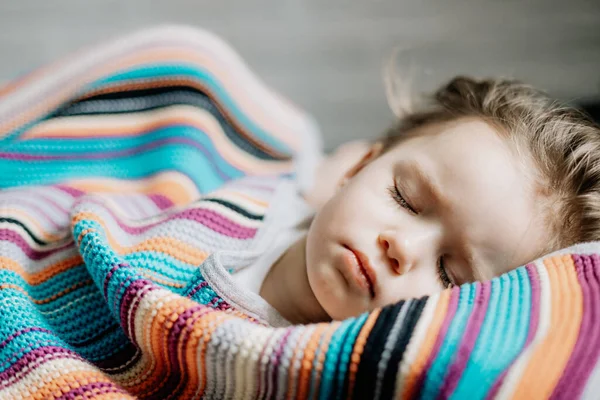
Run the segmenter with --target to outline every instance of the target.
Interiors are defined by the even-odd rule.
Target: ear
[[[368,150],[359,160],[359,161],[346,171],[339,183],[338,186],[341,187],[345,185],[347,181],[355,176],[367,165],[381,154],[383,150],[383,143],[379,141],[373,144]]]

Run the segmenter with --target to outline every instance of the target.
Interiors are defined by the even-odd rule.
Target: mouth
[[[345,245],[342,246],[348,251],[345,258],[346,263],[351,267],[353,275],[355,275],[354,281],[362,288],[368,290],[371,298],[375,298],[375,293],[376,275],[366,255]]]

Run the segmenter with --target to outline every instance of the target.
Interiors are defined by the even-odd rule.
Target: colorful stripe
[[[295,159],[304,156],[306,138],[315,134],[312,119],[265,87],[226,44],[211,34],[193,28],[162,27],[122,38],[33,72],[0,89],[0,373],[0,398],[218,398],[338,399],[437,398],[564,398],[593,397],[600,386],[600,281],[600,246],[575,247],[544,258],[487,282],[469,284],[419,299],[410,299],[343,321],[273,329],[222,298],[201,273],[198,266],[218,251],[251,251],[281,181],[295,176]]]

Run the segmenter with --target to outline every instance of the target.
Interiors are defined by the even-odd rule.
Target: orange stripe
[[[318,393],[320,386],[320,379],[322,374],[323,366],[329,345],[332,337],[336,330],[342,323],[337,321],[329,323],[326,331],[323,336],[323,340],[321,342],[319,350],[319,354],[316,366],[317,375],[316,373],[315,378],[315,384],[316,392]]]
[[[440,294],[433,317],[429,326],[426,331],[426,335],[421,344],[414,362],[410,365],[408,374],[406,376],[404,390],[401,397],[405,399],[409,399],[413,397],[417,388],[416,386],[418,379],[424,372],[428,360],[432,352],[444,320],[446,316],[450,298],[451,290],[445,290]]]
[[[66,119],[52,120],[40,124],[25,133],[21,136],[21,140],[30,140],[39,138],[68,137],[88,137],[99,138],[125,135],[130,137],[141,136],[150,131],[178,124],[184,124],[197,128],[208,135],[220,154],[226,159],[228,163],[239,169],[251,171],[262,174],[291,171],[292,161],[287,162],[258,159],[251,154],[238,148],[235,144],[228,140],[221,127],[211,114],[205,111],[185,105],[178,105],[171,108],[156,110],[149,113],[139,113],[124,115],[108,116],[77,116]]]
[[[191,183],[189,188],[195,190],[191,191],[183,185],[175,181],[170,181],[162,179],[162,177],[156,177],[156,179],[152,178],[144,181],[126,180],[113,180],[99,179],[73,180],[68,182],[69,187],[89,193],[123,193],[123,185],[129,185],[127,190],[142,194],[159,194],[164,196],[176,205],[186,204],[195,199],[199,194],[195,189],[195,184]]]
[[[186,326],[181,332],[182,338],[184,332],[188,332],[187,340],[180,342],[184,347],[181,352],[184,358],[185,371],[187,372],[187,380],[186,385],[181,395],[182,399],[192,398],[198,388],[199,382],[199,375],[197,355],[198,345],[198,332],[194,330],[194,324],[203,314],[216,312],[208,307],[203,307],[202,309],[193,313],[191,318],[186,321]]]
[[[322,333],[328,328],[329,324],[319,323],[309,339],[304,351],[304,355],[301,361],[300,373],[298,379],[298,385],[297,398],[302,399],[307,398],[310,382],[310,377],[314,358]]]
[[[350,361],[349,372],[349,382],[348,393],[353,393],[357,373],[360,360],[368,337],[382,309],[375,309],[370,313],[357,338],[354,346]]]
[[[582,318],[583,308],[583,298],[571,254],[548,258],[544,260],[550,282],[551,298],[551,318],[550,325],[547,335],[534,352],[513,394],[514,399],[549,398],[570,358],[571,352],[576,342]]]
[[[98,383],[102,382],[115,384],[109,378],[109,377],[100,372],[84,371],[73,371],[73,372],[61,374],[60,376],[47,382],[38,379],[38,383],[43,385],[35,392],[31,398],[36,399],[54,399],[64,396],[64,392],[60,389],[64,388],[70,391],[91,383]],[[98,389],[89,389],[91,395],[98,391]],[[121,398],[132,398],[134,397],[121,394]]]
[[[207,368],[206,355],[207,345],[210,341],[213,333],[217,327],[222,321],[236,317],[223,312],[213,312],[215,313],[206,314],[195,322],[193,333],[197,338],[202,339],[200,346],[200,351],[196,353],[200,355],[195,357],[199,368],[202,370],[202,379],[198,388],[199,398],[202,398],[206,388],[207,374]]]
[[[82,220],[93,220],[101,225],[108,243],[115,252],[120,255],[124,255],[144,251],[157,251],[171,256],[176,259],[189,264],[198,265],[206,259],[207,253],[185,243],[169,237],[151,237],[133,246],[122,246],[112,235],[104,222],[95,214],[88,212],[81,212],[73,217],[73,225]],[[87,232],[82,232],[81,236]],[[80,238],[78,238],[78,243],[80,242]]]
[[[3,207],[2,210],[3,215],[8,215],[13,216],[21,222],[25,223],[36,235],[38,237],[42,240],[49,242],[52,241],[56,241],[64,238],[65,234],[63,232],[59,235],[48,231],[44,229],[38,221],[32,218],[32,214],[26,212],[20,209],[9,207]]]
[[[93,279],[88,279],[90,280],[81,281],[64,289],[61,291],[47,298],[39,300],[34,298],[30,296],[30,294],[21,287],[17,285],[11,284],[0,284],[0,290],[5,289],[14,289],[20,292],[29,298],[33,303],[38,304],[46,304],[51,302],[69,293],[82,287],[88,286],[93,284]]]
[[[237,88],[223,76],[218,76],[218,71],[223,69],[223,64],[212,65],[213,61],[210,57],[203,57],[195,53],[181,49],[175,50],[171,49],[167,50],[154,48],[148,51],[139,50],[133,56],[110,60],[99,68],[92,70],[87,74],[52,96],[48,96],[43,103],[28,107],[26,111],[19,114],[11,121],[0,125],[0,137],[3,132],[8,132],[19,126],[36,118],[61,104],[66,99],[72,96],[81,85],[95,80],[109,73],[150,62],[162,61],[167,60],[171,62],[178,61],[187,61],[207,69],[216,74],[224,88],[235,98],[241,108],[258,120],[265,130],[272,131],[273,135],[284,141],[291,141],[288,145],[293,148],[298,148],[299,139],[287,131],[284,126],[273,126],[274,120],[265,111],[253,106],[251,96],[244,96],[244,91]],[[240,94],[246,98],[239,98]]]
[[[78,255],[67,259],[63,259],[54,264],[51,264],[39,272],[35,273],[30,273],[24,270],[20,264],[14,260],[9,258],[0,256],[0,269],[10,270],[13,271],[23,278],[29,285],[38,285],[57,275],[70,269],[83,264],[83,259]]]
[[[50,120],[42,122],[23,134],[21,137],[22,141],[41,137],[45,138],[52,137],[70,136],[75,137],[85,136],[92,132],[94,136],[113,136],[125,134],[139,134],[147,130],[159,128],[183,121],[188,121],[189,125],[205,128],[195,120],[174,117],[170,118],[168,122],[162,123],[147,124],[144,130],[130,128],[124,125],[122,131],[116,128],[111,130],[100,127],[98,132],[92,131],[89,126],[82,128],[75,127],[71,129],[68,125],[80,118],[93,118],[89,116],[82,117],[78,116],[60,117],[65,121],[60,129],[54,127],[60,120]],[[117,92],[164,87],[176,86],[185,86],[193,88],[206,93],[210,93],[210,90],[205,86],[195,81],[188,79],[173,79],[161,78],[162,81],[134,83],[128,83],[110,87],[105,90],[100,90],[92,94],[94,95]],[[230,124],[234,126],[236,131],[241,134],[244,138],[266,153],[276,158],[285,159],[291,155],[282,153],[259,141],[253,133],[247,130],[247,127],[239,123],[231,113],[226,109],[219,107],[220,112]],[[46,125],[50,125],[52,129],[46,128]],[[294,137],[295,135],[288,134],[289,137]],[[117,118],[124,119],[123,115]],[[209,96],[214,99],[215,95]],[[288,142],[287,145],[293,148]],[[106,116],[100,116],[99,118],[103,118]],[[277,136],[272,131],[273,136]],[[277,139],[287,139],[285,137]],[[293,145],[298,146],[297,142]]]
[[[299,358],[300,354],[303,350],[302,344],[305,337],[310,331],[307,329],[303,329],[295,344],[294,352],[291,358],[287,373],[288,373],[288,391],[286,394],[286,399],[290,400],[293,398],[298,398],[295,393],[291,390],[296,386],[296,394],[298,390],[297,384],[300,381],[294,378],[293,370],[295,366],[295,362],[297,358]],[[300,375],[301,369],[299,369],[298,378]]]

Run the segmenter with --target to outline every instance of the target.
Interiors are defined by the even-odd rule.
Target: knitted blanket
[[[0,89],[0,391],[0,399],[126,398],[185,399],[191,398],[366,399],[409,398],[595,398],[600,392],[600,295],[598,243],[583,244],[549,255],[491,281],[462,285],[429,297],[410,299],[342,321],[274,329],[223,300],[218,288],[208,286],[197,266],[222,249],[245,249],[255,238],[279,180],[294,174],[296,159],[302,154],[302,138],[314,129],[309,117],[261,84],[227,45],[208,33],[193,28],[165,27],[134,34],[82,52],[29,74]]]

